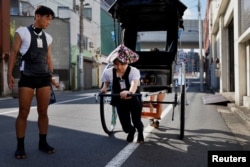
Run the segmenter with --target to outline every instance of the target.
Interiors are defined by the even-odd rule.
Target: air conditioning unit
[[[93,42],[89,42],[89,46],[90,48],[94,48],[94,43]]]

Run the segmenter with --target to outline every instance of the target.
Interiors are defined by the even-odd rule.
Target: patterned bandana
[[[116,59],[117,59],[121,62],[124,63],[128,63],[128,64],[136,62],[139,58],[139,55],[131,50],[132,49],[127,48],[125,45],[121,44],[122,45],[119,45],[116,49],[111,52],[107,58],[108,62],[112,62]]]

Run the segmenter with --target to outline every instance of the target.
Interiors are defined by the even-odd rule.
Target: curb
[[[250,110],[248,108],[241,106],[239,106],[233,103],[229,103],[228,106],[229,110],[231,111],[241,119],[245,124],[248,128],[249,130],[250,128]]]
[[[0,97],[0,101],[5,100],[15,99],[13,98],[15,97],[9,96],[7,97]]]

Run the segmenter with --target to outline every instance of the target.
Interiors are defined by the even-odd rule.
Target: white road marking
[[[19,110],[20,109],[17,109],[13,110],[5,112],[0,113],[0,115],[6,115],[12,113],[18,112]],[[33,109],[38,107],[32,107],[29,109]]]
[[[56,104],[61,104],[70,102],[75,101],[81,100],[84,99],[91,98],[94,96],[89,96],[91,97],[84,97],[75,99],[67,100],[59,102],[53,103]],[[16,109],[14,110],[8,111],[0,113],[0,115],[6,115],[12,113],[18,112],[19,110],[20,109]],[[38,107],[35,106],[33,107],[29,108],[31,109],[35,109]]]
[[[12,113],[18,112],[18,108],[17,110],[14,110],[0,113],[0,115],[4,115],[7,114],[5,115]]]
[[[136,148],[141,144],[137,143],[136,144],[137,138],[135,138],[133,143],[130,143],[114,157],[105,167],[118,167],[122,166],[122,165],[127,159],[136,149]],[[149,133],[155,128],[149,125],[144,129],[144,138],[146,138],[149,134]],[[168,105],[164,111],[163,111],[161,116],[162,116],[163,119],[171,110],[172,108],[172,105]],[[161,121],[160,119],[159,122]],[[146,132],[148,133],[145,133]]]
[[[70,102],[75,101],[76,101],[89,98],[93,98],[93,96],[89,97],[85,97],[74,99],[64,101],[53,103],[56,104],[61,104]]]

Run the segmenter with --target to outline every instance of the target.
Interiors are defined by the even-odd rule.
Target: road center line
[[[136,149],[140,144],[135,142],[137,141],[137,137],[136,136],[133,143],[130,143],[115,156],[105,167],[120,167],[128,158]],[[144,138],[146,138],[154,128],[154,127],[151,126],[149,124],[144,130]],[[168,105],[164,111],[162,113],[162,118],[163,118],[171,111],[172,107],[172,105]],[[161,121],[160,119],[159,122]]]

